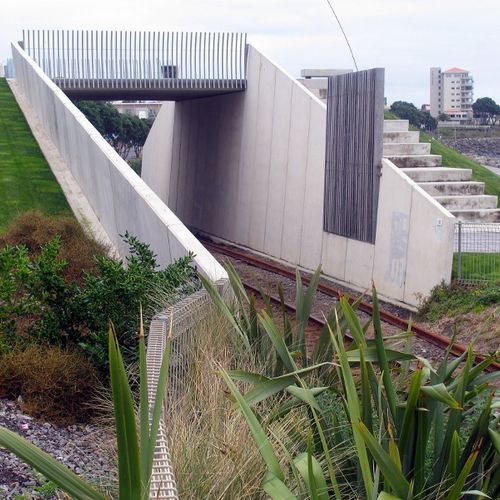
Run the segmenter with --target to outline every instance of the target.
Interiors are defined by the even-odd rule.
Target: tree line
[[[396,101],[391,106],[390,111],[399,118],[408,120],[411,125],[431,131],[437,129],[438,121],[448,121],[451,119],[448,115],[443,113],[439,115],[437,120],[426,111],[419,110],[411,103],[403,101]],[[500,106],[490,97],[479,98],[472,104],[473,117],[479,120],[480,125],[488,125],[495,126],[500,120]]]
[[[96,101],[77,101],[76,105],[99,132],[109,142],[122,158],[127,159],[132,150],[137,158],[141,157],[142,150],[152,125],[153,119],[143,119],[136,116],[120,113],[110,102]]]

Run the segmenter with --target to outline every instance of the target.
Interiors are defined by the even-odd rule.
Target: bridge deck
[[[241,33],[200,33],[57,30],[24,30],[21,45],[27,53],[56,84],[69,96],[76,99],[132,99],[182,100],[241,91],[246,88],[246,35]]]
[[[151,100],[178,101],[212,96],[243,91],[239,81],[226,81],[224,86],[216,87],[211,80],[199,80],[171,79],[162,83],[156,79],[124,80],[111,79],[107,80],[82,79],[78,80],[73,79],[69,82],[63,78],[54,78],[53,80],[71,99],[84,100]]]

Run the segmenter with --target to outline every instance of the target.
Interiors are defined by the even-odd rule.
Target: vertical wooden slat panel
[[[383,125],[384,69],[378,68],[329,78],[327,109],[326,164],[325,172],[324,231],[374,244],[376,234],[379,181],[382,155]]]

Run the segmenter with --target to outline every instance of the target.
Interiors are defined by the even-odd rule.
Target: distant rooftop
[[[354,70],[350,69],[301,69],[301,78],[325,78],[331,76],[337,76],[343,74],[350,73]]]
[[[445,71],[444,73],[468,73],[468,70],[463,69],[455,67],[454,67]]]

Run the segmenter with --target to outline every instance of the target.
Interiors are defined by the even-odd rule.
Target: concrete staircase
[[[396,165],[421,187],[459,219],[464,221],[485,222],[500,222],[500,209],[497,209],[497,196],[484,195],[484,182],[472,181],[472,169],[443,167],[441,156],[431,154],[431,143],[419,143],[419,131],[409,131],[409,125],[408,120],[384,120],[384,136],[383,155]]]

